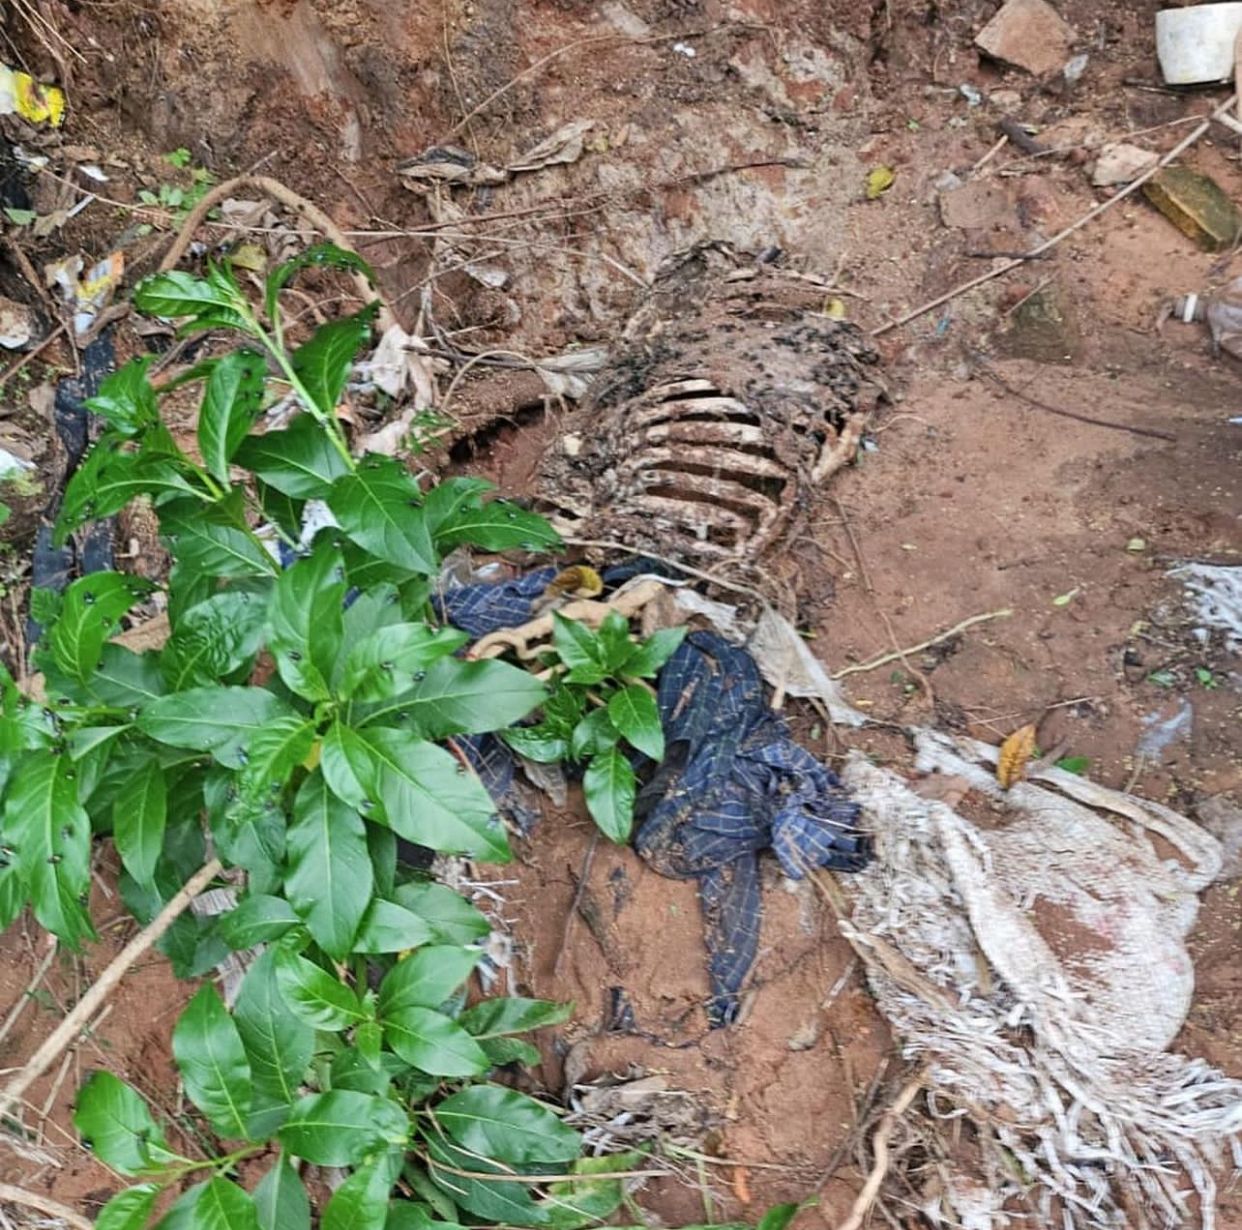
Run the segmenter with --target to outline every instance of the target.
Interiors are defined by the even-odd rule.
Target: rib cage
[[[546,503],[574,518],[570,531],[579,537],[617,539],[635,546],[702,562],[753,560],[785,537],[806,507],[810,490],[853,456],[864,422],[884,390],[873,370],[878,358],[857,328],[823,315],[824,291],[809,280],[740,261],[729,249],[713,245],[690,250],[665,271],[627,328],[625,346],[595,384],[542,469],[540,492]]]

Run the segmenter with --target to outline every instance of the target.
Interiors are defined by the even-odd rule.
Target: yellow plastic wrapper
[[[58,87],[41,84],[28,74],[0,64],[0,114],[17,114],[31,123],[59,127],[64,119],[66,103],[64,92]]]

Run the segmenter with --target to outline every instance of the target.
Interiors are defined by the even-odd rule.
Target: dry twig
[[[28,1089],[51,1065],[62,1051],[70,1045],[104,1003],[108,995],[140,957],[154,945],[197,896],[222,869],[221,861],[213,858],[196,872],[150,923],[126,945],[34,1054],[0,1092],[0,1117],[8,1114],[11,1108],[22,1100]]]
[[[93,1230],[92,1222],[69,1207],[50,1198],[7,1183],[0,1183],[0,1203],[7,1203],[34,1210],[48,1216],[64,1222],[75,1230]]]
[[[898,1120],[909,1108],[926,1081],[926,1069],[921,1069],[903,1088],[893,1103],[885,1113],[873,1137],[873,1166],[862,1189],[855,1201],[850,1214],[836,1230],[859,1230],[878,1195],[888,1169],[889,1142]]]
[[[1212,122],[1233,110],[1238,98],[1237,93],[1205,118],[1184,138],[1165,154],[1150,168],[1112,196],[1089,211],[1073,223],[1025,254],[961,284],[899,317],[873,329],[872,336],[879,336],[904,325],[949,302],[997,277],[1009,272],[1047,251],[1135,192],[1153,176],[1199,140],[1210,128]]]
[[[980,623],[1013,615],[1012,609],[1007,608],[979,614],[962,621],[951,628],[927,640],[912,646],[886,654],[863,663],[851,665],[833,673],[832,679],[838,679],[854,674],[873,670],[909,655],[934,646]]]

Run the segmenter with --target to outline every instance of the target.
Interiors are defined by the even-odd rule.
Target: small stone
[[[1013,196],[1008,185],[992,180],[975,180],[961,187],[941,193],[939,203],[941,220],[945,226],[965,230],[991,230],[1011,225],[1015,221]]]
[[[1075,32],[1046,0],[1008,0],[975,38],[976,46],[993,58],[1023,69],[1037,76],[1061,70],[1069,58]]]
[[[1142,186],[1148,200],[1180,230],[1206,251],[1222,251],[1232,247],[1238,236],[1242,220],[1234,203],[1210,177],[1180,166],[1170,166],[1162,169]]]
[[[1028,359],[1036,362],[1052,364],[1071,364],[1077,359],[1081,351],[1082,336],[1076,313],[1069,300],[1055,284],[1050,284],[1031,295],[1012,312],[1008,330],[997,339],[997,351],[1007,357]]]
[[[1007,114],[1017,111],[1023,104],[1022,96],[1019,91],[1010,89],[1002,89],[991,92],[988,97],[988,102],[997,110]]]
[[[1158,154],[1127,143],[1112,143],[1104,147],[1099,154],[1092,172],[1092,183],[1099,188],[1130,183],[1152,168],[1158,160]]]
[[[1216,795],[1197,805],[1196,814],[1200,822],[1222,844],[1222,866],[1219,879],[1234,879],[1242,875],[1242,809],[1222,795]]]

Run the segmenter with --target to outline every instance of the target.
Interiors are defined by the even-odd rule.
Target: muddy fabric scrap
[[[858,810],[833,774],[791,738],[785,721],[768,705],[764,682],[752,655],[713,632],[692,632],[662,670],[658,680],[658,704],[666,736],[666,758],[655,768],[645,757],[637,757],[638,772],[649,776],[636,799],[636,850],[661,875],[698,880],[712,993],[708,1014],[714,1026],[735,1021],[746,980],[756,956],[762,916],[759,852],[771,848],[786,875],[800,880],[810,866],[857,871],[871,858],[868,837],[857,828]],[[442,616],[475,637],[526,622],[557,569],[548,567],[502,583],[469,585],[448,589],[438,600]],[[458,741],[501,809],[525,829],[523,810],[515,803],[513,759],[506,746],[490,735]],[[610,583],[627,578],[634,569],[622,566],[603,575]]]
[[[665,666],[658,679],[658,702],[666,737],[666,757],[639,794],[635,815],[641,818],[634,843],[640,855],[663,875],[698,879],[712,989],[709,1013],[714,1025],[728,1024],[737,1017],[741,993],[756,955],[762,915],[758,853],[771,847],[785,874],[797,881],[813,866],[855,872],[871,857],[868,837],[857,828],[859,810],[832,773],[792,739],[784,720],[769,707],[761,674],[750,654],[711,632],[692,633]]]

